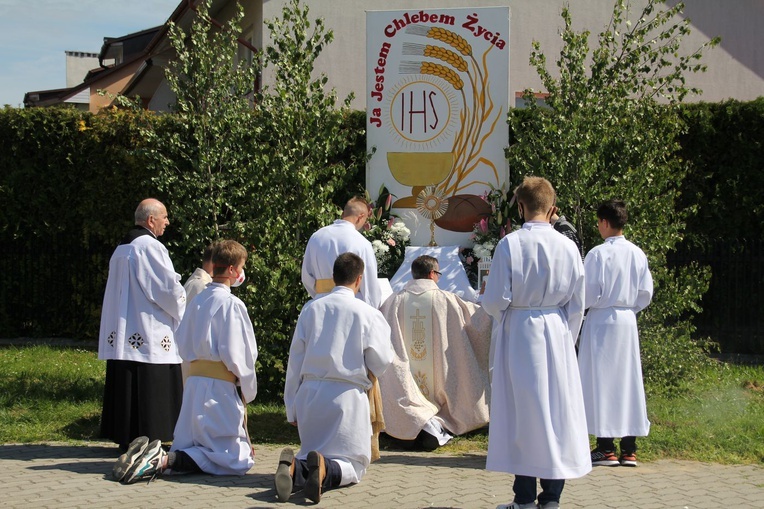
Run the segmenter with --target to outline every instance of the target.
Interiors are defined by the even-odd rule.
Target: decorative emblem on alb
[[[172,340],[167,336],[166,336],[162,339],[161,344],[162,348],[166,351],[169,352],[171,348],[172,342]]]
[[[429,399],[430,397],[429,384],[427,379],[427,375],[419,371],[413,375],[416,383],[423,395],[424,396]]]
[[[129,337],[128,342],[131,346],[131,347],[135,349],[139,349],[144,343],[144,339],[143,338],[139,333],[135,333]]]
[[[116,336],[116,331],[112,331],[107,338],[107,342],[112,348],[114,345],[114,340]]]
[[[425,335],[424,320],[426,316],[420,314],[418,308],[415,315],[411,317],[412,321],[412,342],[410,350],[410,353],[413,359],[422,360],[427,356],[426,339]]]

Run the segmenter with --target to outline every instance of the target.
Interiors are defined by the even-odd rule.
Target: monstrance
[[[430,220],[430,228],[431,236],[429,246],[437,246],[435,239],[435,220],[443,216],[447,210],[448,206],[448,199],[443,196],[443,191],[438,189],[434,186],[426,186],[418,195],[416,201],[416,206],[419,213]]]

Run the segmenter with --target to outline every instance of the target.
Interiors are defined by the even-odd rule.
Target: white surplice
[[[187,280],[184,286],[187,302],[190,302],[193,298],[204,290],[208,284],[212,282],[212,278],[208,272],[201,268],[197,268],[191,276]]]
[[[342,469],[342,485],[360,481],[370,463],[372,430],[369,403],[366,392],[372,385],[367,375],[368,371],[379,377],[393,360],[389,326],[380,312],[355,297],[351,289],[338,285],[332,292],[306,303],[299,316],[290,349],[284,394],[288,422],[297,422],[301,445],[297,458],[304,459],[310,450],[316,450],[329,459],[337,459],[352,464],[352,470]]]
[[[105,291],[100,328],[98,358],[102,360],[123,360],[154,364],[179,364],[181,361],[174,338],[174,332],[182,319],[186,304],[186,294],[180,282],[180,275],[176,273],[166,248],[152,235],[142,235],[129,243],[118,246],[110,259],[109,274]]]
[[[382,302],[382,291],[377,278],[377,263],[371,243],[348,221],[339,219],[332,224],[324,227],[315,232],[308,241],[302,265],[302,282],[311,297],[316,298],[316,281],[320,279],[332,279],[333,265],[339,255],[346,252],[350,252],[360,256],[365,265],[364,275],[358,297],[365,302],[378,309]]]
[[[584,307],[584,277],[582,261],[574,243],[554,230],[548,222],[526,222],[521,229],[505,236],[496,247],[482,302],[484,309],[497,320],[492,381],[491,418],[486,469],[546,479],[565,479],[581,477],[592,470],[583,399],[574,343],[582,322]]]
[[[435,282],[427,278],[407,281],[403,291],[391,296],[380,309],[392,328],[392,341],[396,355],[392,366],[379,378],[386,432],[393,437],[406,440],[414,440],[430,418],[437,417],[445,428],[456,434],[462,434],[485,426],[489,420],[489,402],[488,361],[491,332],[491,318],[477,305],[463,300],[450,292],[440,290]]]
[[[190,376],[185,382],[182,407],[175,429],[172,451],[185,451],[204,472],[217,475],[244,475],[254,464],[249,441],[244,429],[245,407],[233,382],[201,376]],[[257,392],[255,365],[257,357],[257,346],[251,322],[244,303],[231,293],[229,286],[212,282],[189,305],[185,316],[177,332],[178,347],[185,362],[198,360],[219,361],[238,378],[244,400],[250,402],[255,399]]]
[[[587,315],[582,332],[579,355],[579,362],[589,433],[601,437],[648,436],[650,424],[647,416],[636,314],[650,303],[653,291],[653,282],[646,257],[642,250],[622,236],[613,236],[588,252],[585,261]]]

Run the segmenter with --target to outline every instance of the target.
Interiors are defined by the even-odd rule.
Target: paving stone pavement
[[[272,483],[280,447],[256,446],[256,465],[243,477],[198,475],[166,476],[148,484],[122,485],[110,479],[110,472],[118,453],[116,446],[104,442],[85,445],[0,445],[0,506],[15,508],[47,508],[168,507],[185,509],[211,507],[236,508],[267,508],[314,505],[297,492],[288,503],[277,503]],[[685,461],[663,461],[640,464],[637,468],[599,467],[583,478],[566,482],[562,502],[563,509],[660,508],[698,509],[703,508],[764,508],[764,465],[729,466]],[[435,508],[492,508],[511,500],[512,475],[484,471],[485,455],[481,453],[460,456],[400,451],[383,451],[381,460],[372,464],[362,482],[356,485],[326,492],[317,507],[350,509],[367,507],[404,509]]]

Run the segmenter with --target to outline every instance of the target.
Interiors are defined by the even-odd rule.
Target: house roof
[[[164,76],[164,67],[174,54],[168,35],[170,22],[187,29],[193,21],[197,7],[203,0],[181,0],[164,25],[140,31],[120,37],[105,37],[99,56],[99,62],[113,58],[118,54],[118,47],[122,47],[122,62],[89,71],[83,83],[71,88],[45,92],[50,92],[50,99],[43,102],[29,103],[34,106],[45,106],[63,102],[86,89],[103,88],[98,86],[100,82],[107,84],[110,77],[115,73],[142,60],[133,77],[120,92],[125,95],[140,95],[145,98],[154,92]],[[230,0],[213,0],[210,12],[215,13]],[[255,51],[247,41],[239,40],[243,44]],[[131,46],[135,51],[124,51],[127,46]],[[42,92],[31,92],[28,94],[39,94]],[[213,24],[220,25],[213,19]]]
[[[104,37],[104,41],[100,52],[98,56],[100,64],[103,66],[103,61],[109,59],[115,59],[119,57],[125,58],[128,54],[142,52],[153,40],[157,33],[161,30],[163,26],[158,26],[120,37]]]

